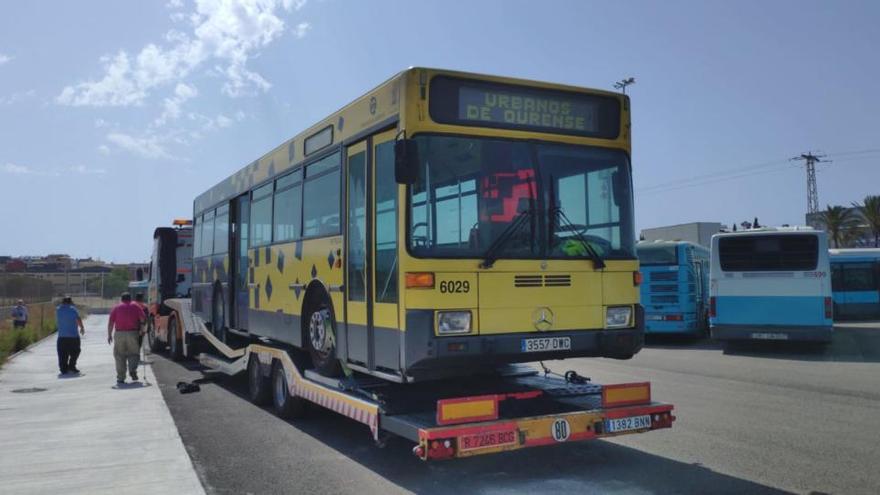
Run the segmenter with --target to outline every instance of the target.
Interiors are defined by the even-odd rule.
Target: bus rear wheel
[[[291,395],[289,389],[285,371],[281,362],[276,360],[273,364],[272,373],[272,400],[274,409],[277,415],[284,419],[292,419],[301,417],[305,414],[306,406],[306,401],[301,397]]]
[[[178,325],[176,317],[171,317],[168,322],[167,335],[169,346],[169,351],[171,358],[175,361],[180,361],[184,359],[182,342],[178,334]]]
[[[310,308],[305,314],[307,347],[311,356],[314,367],[320,374],[330,377],[341,376],[342,370],[337,355],[336,334],[337,336],[335,321],[332,310],[329,304],[324,301]]]
[[[156,334],[156,330],[152,319],[149,319],[147,326],[147,339],[148,343],[151,353],[157,354],[165,351],[166,347],[164,343],[160,341]]]

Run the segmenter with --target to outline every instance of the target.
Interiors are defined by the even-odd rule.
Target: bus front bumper
[[[712,325],[710,329],[711,338],[717,340],[761,340],[831,342],[833,333],[833,326],[765,326],[743,325]]]
[[[404,358],[406,374],[418,380],[468,374],[475,370],[496,367],[503,364],[583,357],[606,357],[618,359],[629,359],[642,348],[644,341],[644,313],[642,307],[636,305],[636,324],[633,328],[517,333],[509,334],[435,337],[433,311],[411,310],[407,312],[407,329],[404,333]],[[568,336],[572,347],[566,350],[542,352],[523,352],[523,339]]]

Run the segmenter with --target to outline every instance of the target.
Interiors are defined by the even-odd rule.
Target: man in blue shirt
[[[81,346],[80,335],[84,335],[84,326],[76,308],[73,304],[71,297],[64,297],[61,304],[56,308],[56,316],[58,331],[57,346],[57,350],[59,362],[59,367],[61,374],[65,374],[69,372],[76,373],[80,373],[76,367],[76,363],[81,351]],[[79,334],[76,332],[79,328]]]

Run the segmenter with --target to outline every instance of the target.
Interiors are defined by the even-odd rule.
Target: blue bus
[[[832,289],[834,304],[834,314],[836,319],[865,319],[880,318],[880,248],[868,248],[864,249],[829,249],[832,279]]]
[[[729,233],[715,234],[712,238],[710,280],[710,326],[712,338],[722,340],[796,340],[830,342],[833,334],[833,311],[827,236],[825,232],[802,227],[785,228],[765,228]]]
[[[637,244],[637,254],[640,261],[640,270],[643,280],[641,287],[641,301],[645,311],[645,333],[679,333],[697,335],[703,335],[708,329],[708,298],[709,250],[697,244],[681,241],[663,241],[643,242]]]

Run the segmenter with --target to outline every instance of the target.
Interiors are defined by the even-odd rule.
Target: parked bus
[[[155,229],[153,237],[154,242],[148,281],[147,302],[150,313],[147,326],[147,339],[151,349],[157,353],[169,348],[172,357],[176,359],[182,358],[185,354],[182,340],[184,336],[182,327],[172,316],[174,310],[165,304],[167,300],[175,298],[186,298],[191,297],[192,275],[193,237],[192,220],[180,219],[173,222],[174,227],[160,227]]]
[[[833,313],[827,238],[825,232],[801,228],[766,228],[714,235],[712,239],[710,279],[710,324],[712,337],[721,340],[747,339],[831,341],[833,328]]]
[[[645,310],[645,333],[672,333],[702,335],[708,331],[708,308],[709,250],[697,244],[683,241],[664,241],[646,242],[638,242],[637,250],[643,281],[641,288],[641,302]]]
[[[862,249],[829,249],[832,279],[832,289],[834,301],[834,314],[836,319],[868,319],[880,317],[880,249],[874,248]]]
[[[505,363],[587,356],[630,358],[643,344],[643,317],[638,294],[631,187],[629,98],[625,95],[562,85],[414,67],[400,73],[199,195],[194,202],[195,234],[193,310],[219,339],[261,340],[286,349],[307,351],[315,369],[328,377],[352,370],[403,383],[468,373]]]

